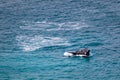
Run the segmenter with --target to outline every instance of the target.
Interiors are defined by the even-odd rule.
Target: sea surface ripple
[[[0,0],[0,80],[119,80],[120,78],[120,38],[120,0]],[[88,58],[76,57],[63,57],[63,53],[67,51],[74,51],[83,48],[88,48],[91,50],[91,54]]]

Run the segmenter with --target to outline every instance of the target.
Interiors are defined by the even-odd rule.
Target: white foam
[[[44,47],[53,46],[57,46],[66,45],[64,46],[70,45],[68,41],[64,38],[56,37],[47,37],[39,35],[33,36],[32,37],[28,36],[24,35],[26,36],[19,35],[21,36],[17,36],[16,39],[18,42],[18,44],[22,50],[27,51],[33,51],[40,48]]]
[[[61,29],[68,30],[72,30],[81,29],[83,27],[88,27],[88,25],[86,25],[86,24],[82,22],[83,23],[77,22],[66,22],[68,23],[64,23],[61,27]]]
[[[27,30],[37,30],[48,31],[52,31],[65,30],[73,30],[80,29],[84,27],[88,27],[88,25],[84,22],[64,22],[60,23],[54,22],[49,22],[44,21],[40,22],[26,22],[22,23],[25,25],[19,27],[22,29]]]

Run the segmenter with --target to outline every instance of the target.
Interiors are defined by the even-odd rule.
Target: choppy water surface
[[[119,44],[120,38],[120,0],[112,0],[111,1],[107,0],[102,1],[100,0],[44,0],[28,0],[30,1],[22,0],[0,0],[0,80],[119,80],[120,78],[120,42]],[[64,57],[63,54],[66,51],[74,51],[81,48],[88,48],[91,50],[91,54],[89,58],[75,57]]]

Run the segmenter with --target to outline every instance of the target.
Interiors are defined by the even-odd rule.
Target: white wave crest
[[[53,46],[59,46],[63,45],[67,46],[65,45],[70,45],[68,41],[66,39],[58,37],[45,37],[38,35],[32,37],[28,36],[24,36],[20,35],[22,36],[17,36],[16,39],[18,42],[18,44],[22,50],[27,51],[33,51],[40,48],[44,47]]]
[[[88,27],[88,25],[84,22],[62,22],[64,23],[50,22],[43,21],[41,22],[24,22],[24,25],[19,27],[24,30],[37,30],[48,31],[52,31],[65,30],[75,30],[80,29],[84,27]]]

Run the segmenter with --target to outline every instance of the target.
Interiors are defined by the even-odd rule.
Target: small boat
[[[65,51],[64,56],[70,57],[75,56],[79,56],[86,57],[90,55],[90,50],[88,49],[81,49],[83,50],[78,50],[74,52],[66,52]]]

